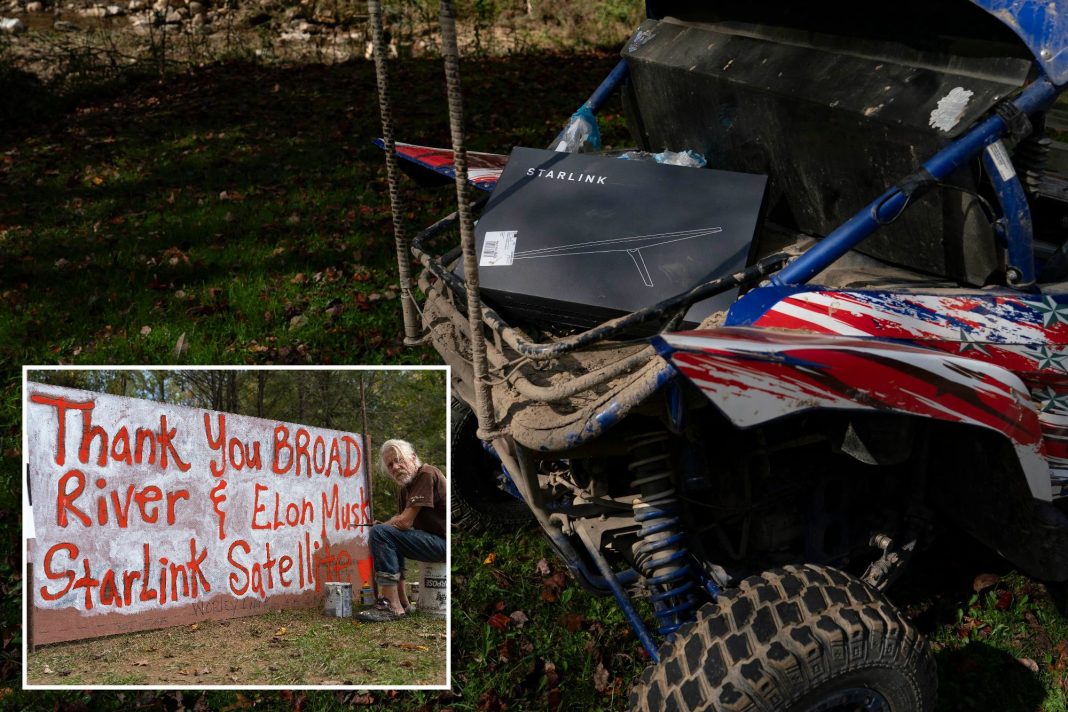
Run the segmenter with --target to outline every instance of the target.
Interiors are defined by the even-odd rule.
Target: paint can
[[[325,586],[324,614],[331,617],[347,618],[352,616],[352,583],[327,582]]]
[[[422,562],[422,579],[420,583],[416,605],[420,613],[444,617],[447,613],[448,607],[448,585],[446,564],[442,562]]]

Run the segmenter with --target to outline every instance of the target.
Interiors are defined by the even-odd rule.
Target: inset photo
[[[26,476],[23,523],[26,555],[24,686],[29,687],[270,687],[447,688],[449,679],[449,569],[447,461],[448,373],[446,368],[319,368],[315,369],[135,368],[92,369],[25,367],[23,411]]]

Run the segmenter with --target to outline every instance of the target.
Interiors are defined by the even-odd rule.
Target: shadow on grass
[[[369,143],[380,133],[372,64],[354,62],[329,66],[220,65],[166,81],[133,80],[121,94],[104,90],[51,120],[0,136],[0,282],[6,285],[0,303],[8,313],[0,322],[0,359],[18,363],[66,362],[327,363],[429,360],[430,354],[402,350],[395,257],[382,154]],[[464,62],[465,84],[473,94],[465,110],[471,150],[507,151],[513,144],[544,145],[614,62],[613,55],[501,57]],[[393,79],[398,137],[415,142],[448,145],[448,125],[440,61],[420,60],[396,65]],[[444,214],[453,201],[448,190],[429,195],[407,184],[409,230],[416,230]],[[189,351],[176,360],[175,344],[183,333]]]
[[[1040,708],[1046,696],[1046,691],[1038,676],[1018,661],[1015,657],[988,644],[980,642],[971,642],[961,648],[940,650],[935,656],[940,672],[939,704],[937,709],[943,712],[955,712],[995,710],[1006,712],[1029,712]]]

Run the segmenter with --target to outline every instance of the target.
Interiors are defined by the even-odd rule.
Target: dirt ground
[[[206,622],[180,627],[40,647],[26,655],[27,684],[32,685],[142,685],[223,686],[248,685],[349,685],[353,686],[402,685],[446,686],[447,634],[445,618],[417,613],[399,621],[366,625],[349,618],[328,618],[318,609],[277,611],[261,616]]]

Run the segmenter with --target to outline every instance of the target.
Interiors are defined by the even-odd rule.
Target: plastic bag
[[[688,149],[680,152],[664,151],[653,154],[643,151],[629,151],[620,155],[619,158],[625,160],[654,160],[661,164],[700,168],[707,165],[707,161],[704,156],[692,150]]]
[[[555,151],[573,153],[580,151],[584,144],[588,143],[593,150],[599,150],[601,146],[601,139],[596,118],[590,108],[584,105],[571,116],[567,124],[561,133],[557,144],[554,148]]]

